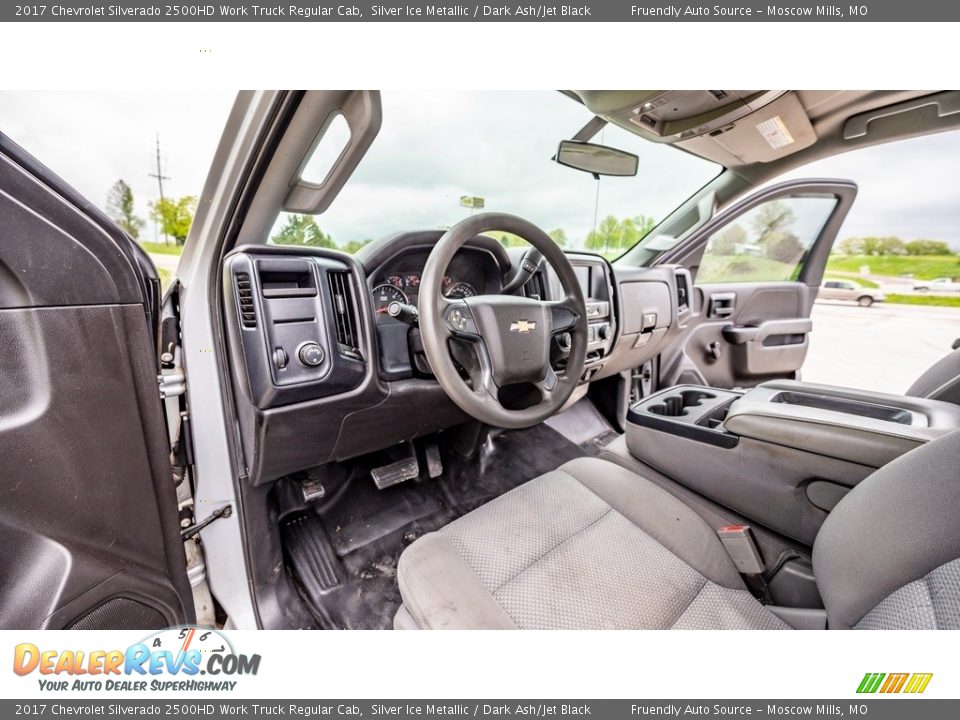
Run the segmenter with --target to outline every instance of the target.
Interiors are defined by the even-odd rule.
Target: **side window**
[[[820,234],[837,203],[834,197],[810,196],[774,199],[761,204],[736,217],[709,238],[697,276],[697,283],[727,283],[795,280],[799,275],[808,252]]]

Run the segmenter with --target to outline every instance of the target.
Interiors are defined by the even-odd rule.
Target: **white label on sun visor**
[[[757,129],[772,149],[777,149],[793,144],[795,140],[787,128],[779,115],[756,125]]]

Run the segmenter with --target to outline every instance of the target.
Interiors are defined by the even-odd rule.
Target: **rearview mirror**
[[[554,159],[560,164],[590,173],[596,176],[602,175],[615,176],[636,176],[638,169],[638,156],[621,150],[601,145],[570,140],[565,140],[560,142],[557,154]]]

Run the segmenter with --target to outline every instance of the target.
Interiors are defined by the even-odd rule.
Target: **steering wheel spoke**
[[[551,400],[560,382],[559,377],[553,367],[548,364],[544,377],[539,381],[534,384],[542,394],[543,402]]]
[[[580,314],[577,308],[577,304],[576,299],[569,295],[560,300],[543,302],[550,311],[551,327],[551,334],[557,334],[563,332],[568,332],[576,326],[580,318]]]
[[[468,341],[475,352],[477,360],[468,370],[474,394],[481,396],[488,395],[499,405],[499,387],[494,379],[492,363],[484,340],[478,336]]]
[[[444,297],[440,303],[440,315],[443,321],[442,325],[449,335],[475,341],[481,340],[477,325],[470,308],[464,300],[452,301]]]

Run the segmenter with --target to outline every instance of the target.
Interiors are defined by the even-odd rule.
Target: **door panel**
[[[782,283],[730,285],[696,285],[694,291],[694,308],[682,341],[682,353],[666,374],[667,384],[691,382],[726,388],[749,386],[768,379],[792,377],[801,367],[806,355],[812,323],[808,316],[812,294],[802,283]],[[711,311],[718,296],[725,305],[733,304],[730,314],[719,317]],[[671,371],[679,375],[670,378]],[[686,380],[678,376],[684,372]]]
[[[127,238],[96,210],[6,138],[0,134],[0,498],[0,628],[158,628],[193,620],[191,593],[187,578],[162,408],[157,389],[155,356],[156,276]]]
[[[790,182],[768,188],[740,202],[711,221],[663,257],[663,261],[687,266],[695,278],[692,313],[676,344],[663,356],[661,384],[696,383],[725,388],[749,387],[768,380],[797,377],[807,353],[810,332],[814,331],[810,314],[834,239],[856,195],[856,186],[848,181],[811,180]]]

